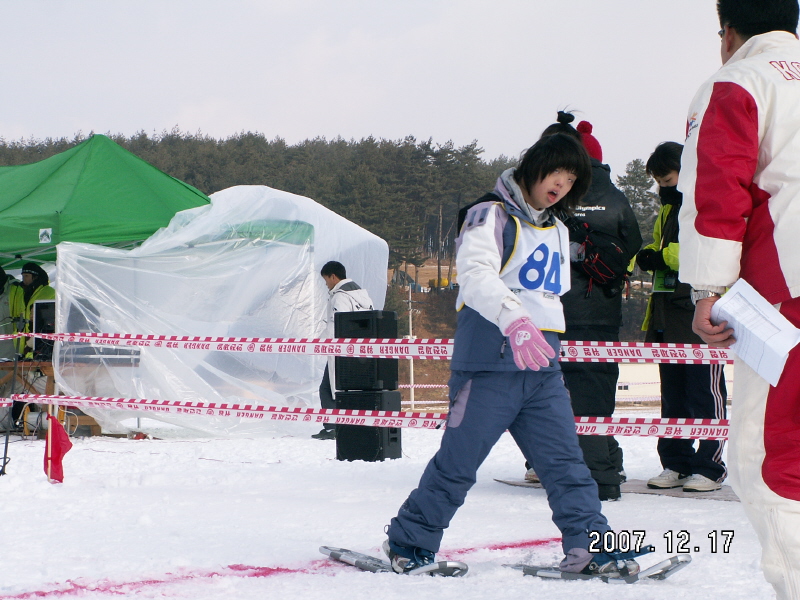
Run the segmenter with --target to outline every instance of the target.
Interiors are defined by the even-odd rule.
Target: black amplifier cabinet
[[[337,357],[335,359],[335,390],[363,390],[372,391],[397,389],[398,371],[398,359]],[[334,315],[334,335],[338,338],[397,338],[397,314],[392,311],[377,311],[343,312]]]
[[[370,427],[359,425],[344,425],[336,424],[336,460],[361,460],[371,462],[400,458],[402,454],[401,437],[401,428]],[[337,409],[394,411],[401,411],[401,395],[399,391],[357,391],[353,392],[337,392],[335,397]]]

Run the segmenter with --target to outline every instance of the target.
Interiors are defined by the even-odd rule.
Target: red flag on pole
[[[44,470],[50,482],[63,482],[63,472],[62,461],[65,454],[72,448],[72,444],[62,424],[52,415],[48,415],[48,429],[46,439],[46,443],[44,461]]]

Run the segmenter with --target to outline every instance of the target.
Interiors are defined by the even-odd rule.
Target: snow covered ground
[[[132,440],[101,437],[78,439],[64,461],[65,483],[50,485],[42,472],[43,441],[12,438],[8,475],[0,478],[1,600],[36,598],[115,598],[358,599],[570,599],[759,599],[775,597],[759,570],[759,545],[739,503],[626,494],[621,502],[604,503],[604,510],[614,529],[643,530],[658,552],[640,561],[647,566],[667,556],[664,532],[686,530],[691,537],[693,564],[666,581],[622,586],[591,582],[542,581],[500,566],[509,562],[555,563],[560,559],[559,532],[552,523],[544,491],[511,487],[495,482],[493,478],[520,479],[524,461],[507,433],[482,466],[477,483],[445,535],[439,557],[465,561],[471,566],[468,576],[455,579],[368,574],[325,558],[318,551],[319,545],[335,545],[376,554],[384,538],[383,529],[413,487],[438,444],[441,431],[403,430],[403,459],[375,463],[335,461],[335,442],[310,439],[317,428],[307,424],[286,424],[280,432],[257,439],[203,439],[176,429],[165,429],[160,440]],[[654,438],[621,438],[628,478],[646,479],[660,472]],[[710,532],[735,531],[729,553],[711,551]]]

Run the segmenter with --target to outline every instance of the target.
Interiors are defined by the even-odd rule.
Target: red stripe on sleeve
[[[753,202],[750,192],[757,164],[758,154],[758,109],[752,96],[738,84],[727,82],[716,82],[699,130],[697,145],[697,176],[695,190],[695,204],[698,213],[695,222],[695,229],[703,236],[734,241],[742,241],[745,235],[746,219],[750,216]]]
[[[749,283],[772,304],[788,301],[791,297],[788,284],[782,270],[774,237],[775,224],[770,212],[769,195],[752,183],[750,192],[753,199],[753,210],[748,222],[747,230],[742,247],[740,276]]]

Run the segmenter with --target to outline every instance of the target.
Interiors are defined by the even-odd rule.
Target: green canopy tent
[[[210,203],[209,198],[197,189],[166,174],[127,151],[103,135],[94,135],[84,142],[64,152],[39,162],[26,165],[0,167],[0,265],[16,267],[29,260],[54,261],[56,256],[55,246],[62,241],[81,242],[117,247],[130,246],[147,238],[160,228],[166,226],[176,212]]]

